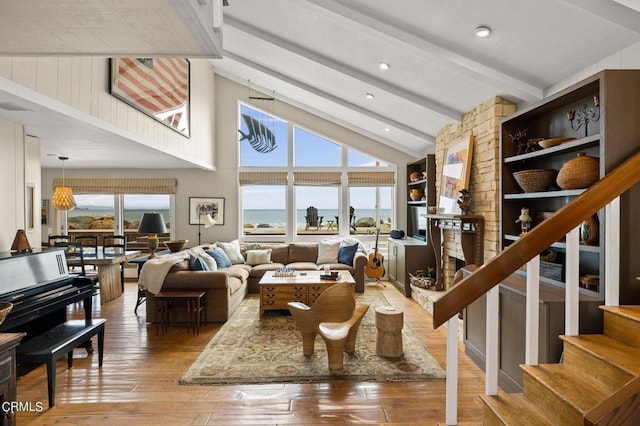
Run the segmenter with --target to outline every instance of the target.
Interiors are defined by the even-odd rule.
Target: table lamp
[[[151,252],[148,258],[152,258],[156,257],[155,251],[157,250],[159,243],[157,235],[158,234],[166,233],[167,231],[162,215],[159,213],[153,212],[151,213],[144,213],[138,229],[138,233],[143,234],[149,234],[148,241],[148,246]]]

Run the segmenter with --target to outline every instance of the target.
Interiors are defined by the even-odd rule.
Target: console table
[[[429,228],[429,234],[436,260],[436,290],[439,291],[445,290],[444,275],[442,261],[442,234],[443,230],[449,230],[453,232],[457,232],[461,234],[461,246],[466,265],[474,264],[479,265],[483,264],[484,250],[484,217],[480,215],[452,215],[426,214]]]

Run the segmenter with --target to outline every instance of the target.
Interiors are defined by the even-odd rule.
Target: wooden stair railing
[[[640,181],[640,151],[597,182],[584,192],[534,228],[450,289],[433,304],[433,327],[438,328],[452,317],[486,293],[534,257],[567,234],[585,220]]]
[[[633,379],[616,392],[585,414],[583,423],[585,426],[606,425],[614,425],[633,424],[634,419],[637,420],[638,413],[640,412],[640,376]]]

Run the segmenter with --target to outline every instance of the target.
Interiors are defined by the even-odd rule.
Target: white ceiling
[[[416,156],[433,150],[436,133],[445,125],[461,119],[461,115],[497,94],[517,103],[530,103],[542,98],[544,89],[631,45],[640,42],[640,16],[637,0],[394,0],[229,0],[230,6],[224,8],[222,58],[210,60],[216,73],[270,94],[407,153]],[[193,25],[194,14],[220,4],[222,0],[84,0],[49,0],[45,9],[38,0],[0,3],[0,54],[85,54],[155,56],[160,55],[217,57],[211,48],[218,40],[202,42],[220,35],[216,32],[201,33],[207,25]],[[113,145],[132,143],[92,123],[78,123],[60,128],[51,128],[53,111],[44,110],[40,119],[26,124],[28,131],[53,147],[73,140],[75,152],[94,157],[99,154],[102,166],[125,167],[189,167],[187,163],[140,146],[140,154],[125,164],[113,154]],[[181,30],[173,44],[169,36],[154,44],[159,21]],[[478,25],[488,25],[493,31],[491,37],[481,40],[472,34]],[[92,167],[81,157],[76,165],[71,159],[67,167]],[[58,167],[55,159],[43,158],[43,166]],[[386,72],[377,68],[382,60],[392,65]],[[375,99],[365,99],[366,92],[375,95]],[[8,117],[1,109],[0,117]]]

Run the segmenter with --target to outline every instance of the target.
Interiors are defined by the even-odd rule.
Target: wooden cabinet
[[[25,334],[23,333],[0,333],[0,402],[17,402],[16,376],[16,364],[15,349]],[[16,412],[4,410],[11,408],[6,405],[1,406],[0,415],[0,425],[16,425]]]
[[[426,220],[427,206],[436,206],[435,175],[435,155],[428,155],[424,157],[407,164],[407,236],[411,238],[427,241],[427,225]]]
[[[640,128],[637,124],[637,117],[640,112],[640,70],[608,70],[603,71],[503,120],[501,124],[501,192],[502,196],[501,221],[502,246],[507,246],[518,239],[521,231],[520,224],[516,222],[522,208],[528,208],[534,220],[533,226],[583,192],[583,188],[562,190],[555,183],[545,190],[534,192],[523,192],[513,177],[513,172],[536,169],[553,169],[557,171],[580,153],[599,159],[599,177],[603,176],[640,149]],[[634,283],[635,277],[640,275],[640,263],[633,259],[640,251],[640,226],[636,216],[640,205],[640,186],[636,186],[621,196],[621,237],[618,248],[620,255],[620,295],[622,304],[640,303],[640,287]],[[600,284],[580,291],[600,298],[604,298],[604,242],[607,237],[604,230],[604,209],[597,213],[599,243],[588,245],[581,242],[579,259],[580,275],[598,275]],[[549,248],[557,258],[541,272],[543,282],[564,288],[564,272],[565,244],[561,239]],[[525,141],[531,138],[575,138],[554,146],[522,153],[510,137],[526,131]]]
[[[410,238],[398,239],[388,238],[388,261],[387,274],[389,281],[401,291],[407,297],[411,297],[411,290],[409,278],[409,273],[414,273],[418,270],[424,270],[428,267],[435,267],[435,262],[434,253],[431,247],[426,242]]]
[[[288,310],[287,302],[300,302],[310,306],[314,303],[321,293],[329,287],[336,283],[330,281],[325,283],[311,284],[275,284],[271,285],[267,284],[259,286],[260,290],[260,298],[261,314],[267,310]]]
[[[522,392],[522,371],[518,365],[525,363],[526,309],[526,280],[524,276],[514,274],[501,283],[499,289],[499,307],[500,311],[499,322],[499,387],[508,392]],[[540,289],[540,302],[539,311],[540,315],[538,353],[540,363],[559,363],[562,353],[562,343],[558,336],[564,333],[565,310],[564,290],[556,286],[542,283]],[[486,297],[483,296],[465,309],[464,333],[465,353],[481,367],[485,368],[486,338]],[[602,313],[598,306],[602,304],[602,299],[586,294],[580,294],[580,333],[602,333]]]

